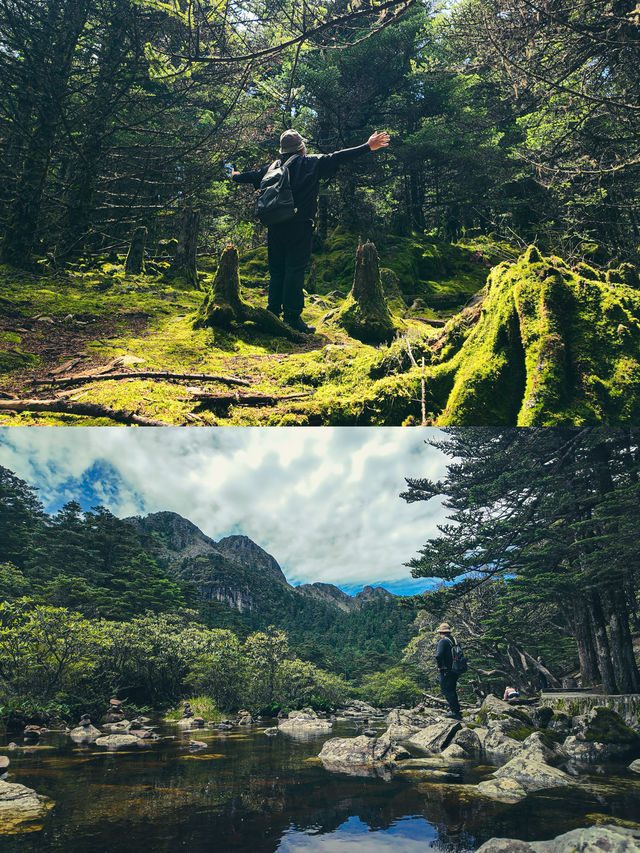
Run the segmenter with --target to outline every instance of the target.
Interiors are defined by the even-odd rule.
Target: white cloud
[[[322,581],[349,587],[412,579],[404,565],[435,531],[435,524],[445,516],[438,502],[407,504],[397,496],[405,488],[404,476],[440,478],[447,459],[437,450],[423,443],[438,431],[427,429],[377,428],[228,428],[222,429],[44,428],[8,428],[0,431],[0,462],[39,489],[40,499],[48,505],[80,497],[88,481],[97,499],[119,516],[169,510],[187,517],[215,540],[239,530],[275,556],[291,583]],[[118,473],[116,487],[109,477],[105,483],[98,472],[106,467]]]

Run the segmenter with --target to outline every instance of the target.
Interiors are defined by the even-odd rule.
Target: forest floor
[[[165,278],[169,262],[149,261],[144,275],[126,276],[122,258],[39,276],[0,268],[0,425],[109,425],[117,422],[174,425],[446,425],[537,426],[635,423],[640,417],[640,277],[631,263],[597,270],[583,261],[570,266],[561,258],[530,248],[522,254],[505,244],[477,237],[474,243],[440,244],[414,238],[390,238],[379,246],[381,276],[387,304],[400,330],[392,342],[374,347],[351,337],[332,317],[348,296],[354,275],[356,238],[338,228],[312,258],[303,317],[317,331],[294,342],[268,334],[248,322],[228,329],[194,327],[196,315],[214,278],[217,258],[199,257],[200,289],[183,289]],[[251,305],[265,307],[268,278],[264,247],[240,254],[241,296]],[[133,374],[168,372],[172,376],[137,376]]]
[[[421,401],[417,399],[394,415],[394,394],[377,394],[378,367],[390,348],[369,346],[350,337],[345,331],[321,320],[333,308],[339,306],[351,287],[357,239],[338,229],[313,261],[310,275],[315,293],[307,295],[304,319],[318,330],[296,344],[261,332],[249,324],[231,329],[193,329],[193,319],[212,281],[217,259],[199,257],[200,290],[184,290],[165,280],[162,265],[155,264],[151,273],[128,277],[121,262],[40,275],[4,268],[0,272],[0,401],[44,399],[93,404],[136,413],[170,425],[304,425],[411,422],[420,418]],[[403,293],[396,293],[396,310],[405,317],[404,338],[421,346],[440,337],[443,323],[485,284],[488,262],[475,258],[476,245],[450,246],[399,240],[381,255],[381,267],[395,268]],[[113,418],[45,411],[14,411],[0,411],[0,425],[111,425]],[[243,298],[252,305],[265,306],[268,281],[264,248],[241,255],[240,275]],[[111,372],[148,371],[232,376],[249,384],[236,386],[212,381],[134,378],[67,383],[70,376]],[[202,390],[222,395],[222,399],[201,401],[195,395]],[[244,396],[265,398],[249,406]]]

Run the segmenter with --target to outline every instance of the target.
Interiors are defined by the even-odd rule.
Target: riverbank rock
[[[0,772],[2,772],[6,771],[10,764],[10,760],[8,756],[0,755]]]
[[[270,737],[276,735],[280,732],[278,727],[269,727],[264,730],[263,734],[264,734]]]
[[[389,738],[400,740],[406,740],[419,731],[436,722],[441,718],[437,712],[429,710],[422,711],[399,709],[394,709],[386,716],[386,722],[388,727],[386,733]]]
[[[410,744],[426,751],[434,753],[441,752],[447,747],[454,737],[462,728],[462,724],[456,720],[444,719],[439,722],[432,724],[421,730],[407,740]]]
[[[93,725],[86,726],[79,726],[75,728],[70,732],[70,736],[73,741],[77,743],[89,743],[93,742],[102,735],[102,732]]]
[[[350,717],[373,716],[381,716],[381,711],[375,708],[366,702],[358,700],[354,700],[349,703],[349,705],[339,711],[339,716]]]
[[[525,739],[521,746],[519,757],[537,761],[541,761],[553,766],[558,766],[568,759],[568,755],[565,749],[558,743],[546,738],[539,732],[535,732]]]
[[[32,789],[17,783],[11,783],[0,780],[0,834],[11,833],[19,829],[22,823],[42,818],[48,809],[53,806],[53,802],[46,797],[38,794]]]
[[[455,735],[450,745],[454,745],[461,748],[468,757],[479,755],[482,749],[481,742],[476,730],[463,726]]]
[[[104,746],[108,748],[114,749],[125,746],[128,746],[138,742],[138,738],[134,735],[126,734],[111,734],[106,736],[98,738],[95,742],[97,746]]]
[[[368,765],[378,763],[387,763],[404,758],[409,758],[410,754],[404,748],[385,738],[372,738],[362,735],[355,738],[333,738],[325,742],[318,756],[327,767],[327,763],[349,765]]]
[[[587,742],[581,741],[575,736],[571,735],[565,739],[563,746],[569,761],[577,765],[601,764],[623,758],[629,755],[630,749],[628,745],[618,744],[604,744],[596,742]]]
[[[209,746],[206,742],[194,740],[189,740],[189,749],[194,751],[206,748]]]
[[[124,719],[117,722],[103,724],[103,728],[107,731],[113,733],[124,733],[128,732],[131,725],[131,721]]]
[[[594,853],[602,851],[609,853],[640,853],[640,831],[608,825],[598,825],[593,827],[576,829],[561,835],[549,841],[527,842],[514,839],[492,838],[480,847],[475,853]]]
[[[632,761],[628,769],[636,773],[640,773],[640,759],[635,759],[637,760]]]

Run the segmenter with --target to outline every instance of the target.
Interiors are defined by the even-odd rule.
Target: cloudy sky
[[[101,503],[119,517],[171,510],[189,519],[213,539],[240,533],[248,536],[276,558],[290,583],[330,582],[353,594],[367,584],[383,586],[400,594],[423,591],[430,583],[412,578],[404,565],[436,530],[435,526],[445,515],[437,501],[408,504],[399,498],[405,476],[439,478],[444,474],[447,458],[424,442],[439,435],[436,429],[368,428],[241,428],[207,429],[59,428],[0,428],[0,463],[35,487],[48,512],[57,511],[67,500],[76,499],[86,509]]]

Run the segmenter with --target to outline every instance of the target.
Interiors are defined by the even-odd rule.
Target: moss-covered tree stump
[[[539,426],[591,423],[636,423],[640,417],[640,292],[634,287],[637,274],[632,266],[601,273],[582,263],[571,269],[560,257],[543,257],[535,247],[531,247],[514,263],[502,262],[490,272],[482,303],[457,315],[447,324],[443,336],[434,348],[436,358],[426,374],[428,407],[435,415],[437,425],[500,425]]]
[[[213,326],[211,327],[229,328],[236,324],[250,322],[266,333],[296,341],[304,340],[303,336],[293,330],[273,314],[265,309],[251,306],[241,298],[238,268],[238,254],[234,246],[230,245],[223,250],[213,283],[198,312],[194,323],[196,327]]]
[[[385,299],[381,279],[377,252],[374,243],[368,242],[359,246],[356,255],[356,265],[353,286],[343,305],[331,316],[331,322],[344,328],[350,336],[367,343],[377,344],[391,341],[397,332],[404,327],[404,323],[392,315]]]

